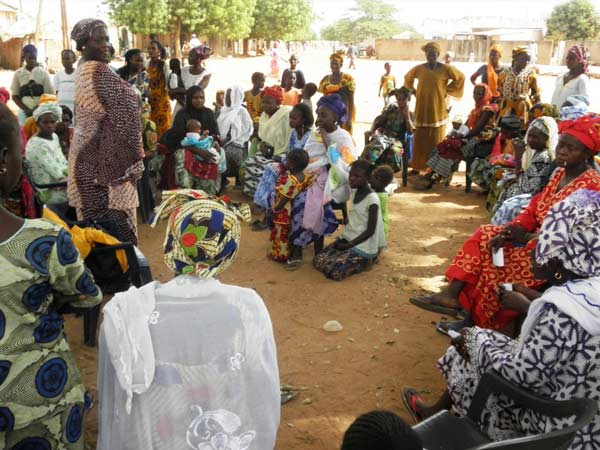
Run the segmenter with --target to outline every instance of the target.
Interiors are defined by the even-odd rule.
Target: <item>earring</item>
[[[558,281],[560,281],[561,280],[563,276],[560,272],[556,272],[554,275],[554,278]]]
[[[8,168],[4,167],[0,169],[0,175],[4,175],[7,171],[7,169]]]

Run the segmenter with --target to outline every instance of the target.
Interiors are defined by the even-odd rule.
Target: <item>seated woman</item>
[[[2,271],[0,278],[0,395],[3,400],[0,409],[1,439],[3,448],[11,449],[46,448],[84,449],[83,421],[85,410],[84,399],[85,391],[72,353],[63,331],[64,323],[59,309],[68,303],[77,308],[90,308],[100,303],[102,295],[84,264],[68,233],[42,219],[24,220],[11,214],[0,204],[0,256]],[[5,197],[15,186],[21,178],[21,137],[17,119],[5,105],[0,104],[0,176],[0,196]]]
[[[368,160],[375,165],[388,165],[392,167],[395,172],[400,171],[402,162],[401,158],[402,152],[407,151],[407,135],[413,134],[413,124],[414,116],[409,110],[409,104],[411,95],[411,91],[404,87],[392,90],[388,95],[395,96],[397,103],[389,105],[374,121],[371,128],[368,133],[370,140],[366,145],[361,157]]]
[[[316,255],[313,261],[314,267],[329,278],[339,281],[347,277],[364,271],[371,267],[381,251],[387,247],[384,228],[378,195],[369,188],[370,162],[363,160],[356,160],[351,166],[349,177],[350,187],[355,190],[352,195],[349,219],[344,231],[338,239]]]
[[[168,148],[168,153],[165,157],[161,170],[161,183],[163,188],[172,189],[168,180],[174,178],[174,184],[178,187],[204,190],[207,194],[214,194],[220,190],[220,177],[215,157],[209,151],[192,147],[182,149],[180,143],[186,136],[188,120],[197,120],[202,126],[202,130],[207,130],[215,140],[219,138],[219,129],[213,111],[205,106],[205,92],[198,86],[192,86],[187,90],[185,107],[179,110],[176,115],[171,128],[160,137],[160,142]],[[202,160],[196,159],[195,155],[200,156]]]
[[[465,243],[446,272],[449,284],[441,293],[410,299],[411,303],[421,308],[456,316],[462,307],[468,314],[468,320],[483,328],[501,329],[519,314],[514,311],[501,309],[497,292],[499,283],[516,283],[532,289],[543,285],[544,281],[539,279],[528,269],[531,259],[531,251],[535,246],[541,224],[551,207],[577,190],[585,188],[600,192],[600,174],[590,167],[590,162],[594,154],[600,150],[600,135],[596,129],[600,124],[600,116],[588,115],[574,121],[561,122],[559,129],[561,133],[556,150],[556,162],[559,167],[555,172],[546,187],[532,199],[528,207],[513,221],[505,226],[482,225]],[[500,267],[493,264],[492,253],[503,248],[504,265]]]
[[[520,310],[527,315],[518,340],[513,340],[500,333],[475,327],[463,329],[437,364],[447,383],[447,390],[434,405],[426,405],[414,388],[402,389],[402,399],[416,422],[422,420],[443,409],[451,410],[460,416],[466,416],[482,374],[494,369],[507,380],[552,400],[566,400],[574,398],[590,398],[600,403],[600,366],[596,363],[600,358],[600,259],[589,255],[597,255],[597,237],[600,233],[600,193],[582,189],[553,206],[544,220],[540,232],[540,237],[530,269],[538,279],[547,281],[553,286],[533,302],[520,293],[505,292],[500,301],[503,307]],[[481,416],[480,429],[492,439],[499,440],[523,435],[546,434],[564,427],[566,419],[550,418],[519,406],[507,399],[495,396],[494,401],[489,401]],[[593,448],[600,439],[600,412],[577,433],[568,449],[579,450]]]
[[[517,165],[517,173],[512,177],[500,180],[499,184],[502,183],[502,189],[492,210],[492,225],[500,225],[512,221],[528,204],[532,196],[541,191],[549,177],[549,171],[553,160],[558,139],[558,127],[554,119],[543,116],[533,120],[527,132],[525,139],[526,146],[521,157],[516,159]],[[516,153],[521,153],[520,148]]]
[[[29,166],[29,175],[34,185],[40,185],[66,182],[68,174],[68,164],[61,147],[59,138],[55,132],[57,122],[62,121],[62,109],[55,103],[47,103],[37,107],[34,111],[33,116],[39,129],[38,133],[27,141],[26,156]],[[41,202],[50,204],[65,203],[68,199],[66,187],[37,190]]]
[[[416,189],[429,189],[437,182],[450,180],[460,161],[464,159],[471,162],[475,157],[489,155],[494,137],[495,118],[498,108],[493,102],[492,92],[486,84],[479,84],[474,87],[473,96],[475,107],[469,114],[466,124],[470,131],[462,140],[463,144],[459,151],[440,152],[438,149],[434,149],[427,162],[427,169],[424,175],[408,179]]]
[[[287,151],[291,132],[291,128],[289,124],[289,114],[292,108],[291,106],[281,105],[283,97],[282,88],[279,86],[271,86],[262,90],[262,113],[259,120],[258,131],[258,136],[260,141],[259,150],[255,155],[250,155],[246,161],[243,185],[243,190],[246,195],[254,197],[258,184],[265,170],[266,166],[275,159],[280,160],[282,154]]]
[[[261,298],[254,290],[220,282],[217,278],[233,264],[239,248],[241,236],[241,220],[248,221],[250,217],[249,205],[237,205],[218,198],[212,198],[199,191],[184,190],[166,192],[164,202],[157,210],[156,220],[168,218],[164,249],[164,261],[176,278],[164,284],[156,282],[118,294],[105,306],[99,346],[98,388],[99,392],[99,421],[97,450],[136,449],[273,449],[280,419],[280,387],[275,340],[269,314]]]

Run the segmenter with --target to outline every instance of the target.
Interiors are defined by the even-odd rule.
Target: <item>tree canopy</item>
[[[555,7],[547,21],[548,36],[556,40],[576,40],[595,39],[600,36],[600,18],[593,4],[588,0],[571,0],[566,3],[562,4]]]
[[[328,26],[322,29],[321,34],[322,39],[346,42],[360,42],[368,39],[389,38],[396,34],[406,31],[414,32],[415,30],[411,25],[398,23],[393,17],[397,11],[396,7],[386,2],[375,0],[356,0],[357,6],[351,10],[351,16],[340,19]]]
[[[312,8],[310,3],[306,0],[261,0],[256,6],[254,10],[254,25],[251,33],[251,37],[272,40],[284,39],[289,40],[304,39],[309,33],[309,28],[313,18]]]

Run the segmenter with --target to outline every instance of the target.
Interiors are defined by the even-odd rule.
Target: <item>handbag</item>
[[[22,86],[19,91],[19,97],[40,97],[44,92],[44,86],[38,83],[31,79],[28,83]]]

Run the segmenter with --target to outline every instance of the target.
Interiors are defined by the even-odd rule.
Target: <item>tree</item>
[[[569,2],[556,6],[547,21],[548,36],[555,40],[576,40],[595,39],[600,36],[600,18],[593,4],[588,0],[570,0]]]
[[[404,31],[409,31],[414,32],[415,30],[411,25],[398,23],[393,17],[397,11],[393,5],[377,0],[356,0],[357,7],[352,9],[350,17],[340,19],[332,24],[322,29],[321,33],[322,39],[346,42],[360,42],[367,39],[388,38]]]
[[[269,40],[280,40],[278,39],[293,40],[300,39],[307,33],[313,17],[311,4],[306,0],[261,0],[254,10],[254,25],[251,33],[251,37]]]

